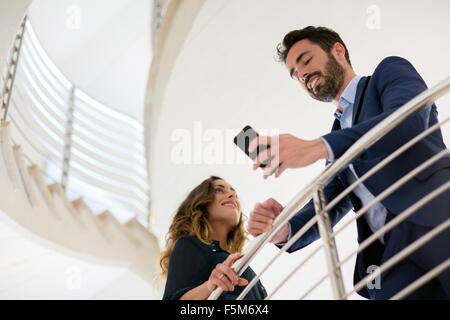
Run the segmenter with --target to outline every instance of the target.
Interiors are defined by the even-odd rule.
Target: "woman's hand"
[[[218,286],[224,291],[234,291],[236,285],[241,286],[245,286],[249,283],[245,278],[240,278],[237,274],[231,267],[234,263],[236,261],[242,257],[242,253],[236,253],[229,255],[224,262],[218,264],[211,273],[211,274],[206,284],[207,287],[210,292],[214,291]]]

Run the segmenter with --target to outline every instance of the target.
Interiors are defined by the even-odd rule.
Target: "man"
[[[270,148],[274,137],[261,137],[250,144],[250,151],[255,150],[261,140],[270,147],[260,154],[253,165],[255,170],[262,162],[268,165],[264,169],[264,179],[274,172],[277,178],[287,169],[304,167],[324,158],[331,162],[338,158],[361,137],[382,120],[427,88],[422,78],[408,61],[399,57],[388,57],[379,64],[371,77],[361,77],[356,75],[352,67],[347,47],[337,33],[327,28],[310,26],[287,34],[278,48],[279,59],[286,64],[291,77],[298,81],[312,98],[325,102],[333,102],[337,107],[332,131],[319,139],[308,141],[286,134],[275,137],[279,147]],[[378,240],[358,255],[354,273],[355,283],[367,276],[371,266],[379,266],[407,246],[449,218],[450,212],[450,192],[448,188],[444,193],[422,207],[398,226]],[[446,149],[439,129],[416,144],[359,186],[329,213],[333,226],[351,209],[358,210],[407,173],[440,151]],[[371,208],[365,215],[357,220],[359,244],[415,202],[450,180],[450,156],[447,155],[420,173],[391,195]],[[354,181],[394,151],[417,135],[438,122],[436,106],[432,104],[409,117],[400,125],[364,152],[345,169],[330,181],[324,190],[327,201],[331,201]],[[450,235],[448,229],[393,267],[381,275],[381,288],[364,288],[358,293],[367,298],[376,299],[387,299],[450,257]],[[256,236],[270,229],[275,218],[282,211],[282,205],[272,198],[256,205],[249,218],[248,228],[251,235]],[[446,269],[436,278],[407,297],[411,299],[450,299],[450,270]],[[309,201],[270,241],[280,246],[301,228],[315,213],[313,202]],[[288,251],[293,252],[320,238],[317,225],[296,242]]]

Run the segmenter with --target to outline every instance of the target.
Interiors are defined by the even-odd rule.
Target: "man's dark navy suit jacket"
[[[387,57],[379,64],[371,77],[363,77],[358,84],[353,113],[353,123],[351,128],[341,130],[339,120],[335,121],[331,132],[323,136],[329,144],[337,159],[363,135],[397,109],[427,89],[426,84],[410,62],[400,57]],[[438,121],[436,105],[434,103],[413,114],[399,126],[364,152],[352,163],[359,178],[394,151]],[[429,135],[399,156],[388,165],[363,183],[375,197],[376,196],[422,163],[446,148],[440,129]],[[393,194],[381,201],[388,211],[395,216],[423,197],[450,180],[450,155],[447,155],[417,175]],[[422,227],[435,227],[450,217],[450,189],[416,211],[407,221]],[[367,268],[372,265],[379,265],[381,260],[385,261],[391,254],[385,251],[382,243],[378,241],[358,255],[355,268],[354,283],[367,276]],[[353,193],[339,203],[330,213],[333,226],[351,209],[357,210],[361,209],[361,203]],[[329,202],[350,185],[343,170],[328,183],[324,191]],[[309,201],[290,221],[292,234],[298,231],[315,213],[313,202]],[[311,243],[320,237],[316,225],[294,244],[288,251],[293,252]],[[359,244],[373,233],[364,218],[357,220]],[[371,297],[366,288],[358,293],[368,298]],[[445,291],[450,292],[450,283],[448,283]],[[441,244],[447,248],[450,242]]]

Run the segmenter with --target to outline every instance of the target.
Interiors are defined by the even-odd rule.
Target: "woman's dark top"
[[[219,241],[213,241],[211,245],[204,244],[194,236],[182,236],[176,243],[170,258],[167,280],[163,297],[164,300],[178,300],[183,294],[200,285],[209,279],[211,273],[218,263],[222,263],[229,256],[228,252],[221,249],[219,245]],[[252,288],[245,298],[247,300],[263,300],[267,295],[266,291],[259,280],[256,285]],[[235,286],[234,292],[224,292],[219,299],[236,299],[246,286]],[[248,267],[241,276],[250,282],[256,275],[252,269]]]

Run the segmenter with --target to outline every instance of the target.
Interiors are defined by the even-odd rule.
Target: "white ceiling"
[[[222,176],[235,187],[243,203],[244,213],[248,214],[255,203],[273,197],[285,204],[323,169],[323,162],[301,170],[288,170],[278,179],[261,180],[261,172],[252,172],[250,163],[240,163],[247,158],[232,144],[232,135],[246,125],[252,125],[257,131],[274,130],[284,133],[291,133],[306,139],[315,138],[328,132],[332,124],[334,107],[311,100],[288,76],[283,66],[275,61],[275,47],[288,31],[310,25],[323,25],[336,29],[348,46],[354,68],[359,75],[370,74],[383,58],[390,55],[403,56],[412,62],[430,86],[449,76],[450,64],[448,57],[450,42],[448,35],[450,2],[445,0],[421,1],[392,1],[384,0],[340,1],[324,0],[308,2],[295,0],[208,0],[202,8],[179,55],[169,82],[164,103],[158,111],[159,116],[148,120],[153,131],[149,148],[151,190],[157,230],[162,244],[174,211],[190,190],[201,181],[212,174]],[[173,134],[183,129],[192,139],[191,152],[200,155],[200,162],[187,164],[176,164],[170,155],[179,142]],[[236,154],[237,160],[220,164],[210,162],[201,154],[208,153],[219,143],[223,143],[217,151],[229,156]],[[356,246],[356,234],[353,228],[347,234],[343,250],[350,250]],[[450,96],[439,101],[441,119],[450,113]],[[372,29],[374,14],[371,5],[380,13],[380,29]],[[293,260],[285,257],[279,265],[285,272]],[[261,262],[273,253],[273,248],[267,247]],[[447,144],[450,144],[450,127],[444,131]],[[285,294],[295,299],[296,292],[291,290]],[[295,255],[295,261],[305,256],[303,252]],[[270,286],[273,278],[262,278]],[[318,260],[316,266],[323,264],[323,260]],[[207,133],[208,128],[216,131]],[[261,264],[255,262],[257,269]]]
[[[142,120],[146,81],[151,60],[151,26],[152,0],[34,0],[30,10],[30,19],[43,46],[51,58],[65,75],[69,79],[78,87],[99,101],[110,107],[130,115],[138,120]]]

